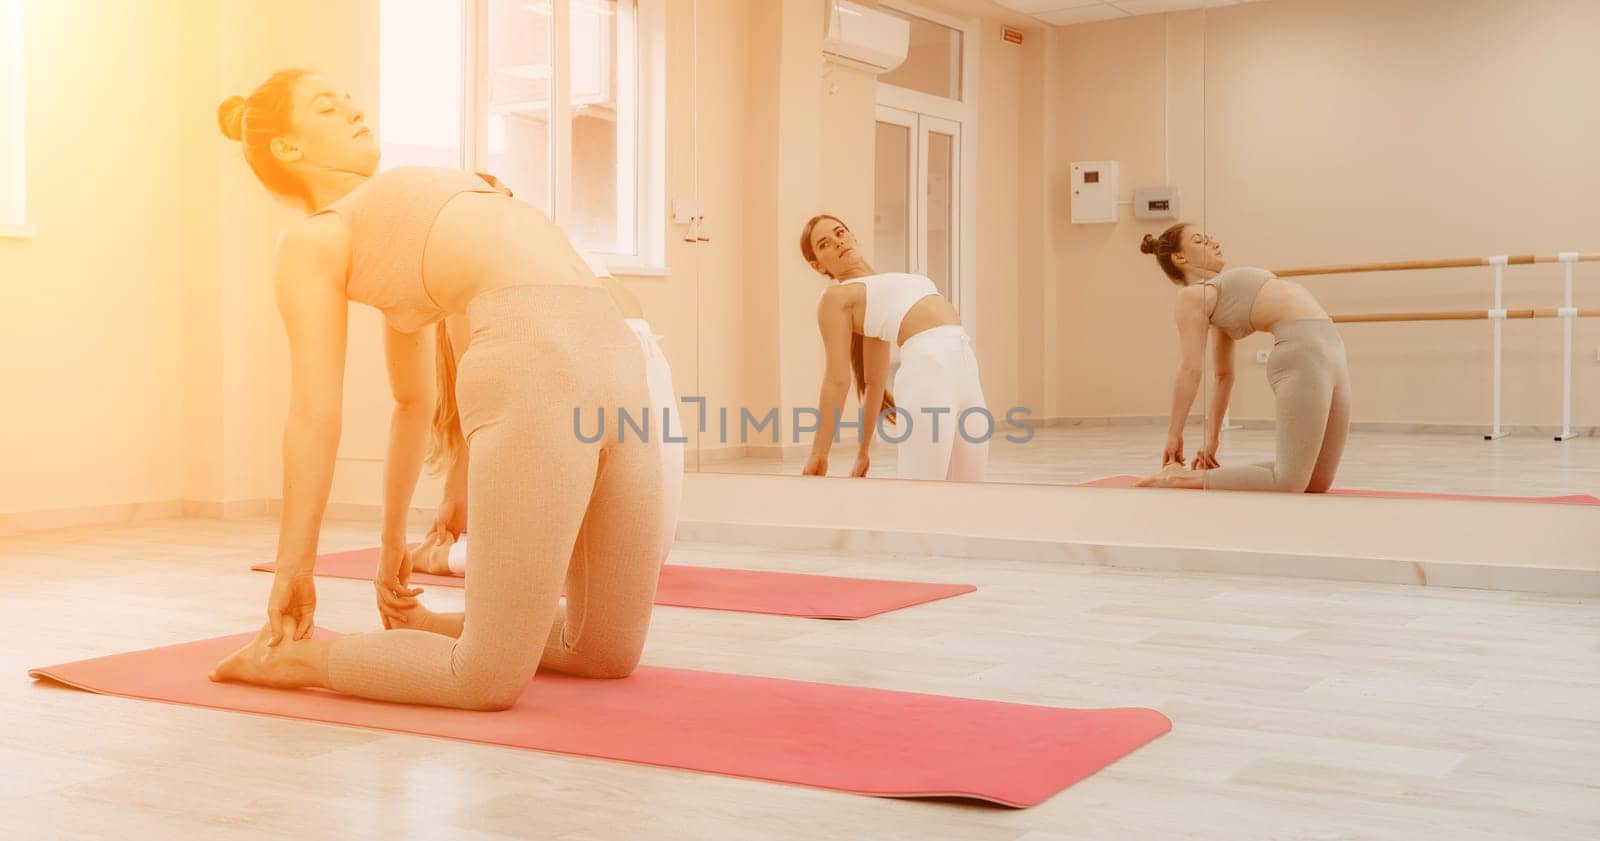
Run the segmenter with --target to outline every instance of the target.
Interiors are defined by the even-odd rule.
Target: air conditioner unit
[[[831,0],[828,7],[828,21],[823,50],[826,55],[846,61],[880,74],[893,70],[905,61],[909,49],[910,23],[904,18],[847,0]]]

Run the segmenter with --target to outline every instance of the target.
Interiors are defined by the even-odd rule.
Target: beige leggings
[[[1350,387],[1344,346],[1333,322],[1322,318],[1282,322],[1275,331],[1276,342],[1268,360],[1267,372],[1276,402],[1276,458],[1275,462],[1210,469],[1202,474],[1205,489],[1323,493],[1331,487],[1345,447],[1350,420]]]
[[[493,290],[474,299],[467,309],[473,332],[456,384],[462,427],[472,452],[468,494],[472,502],[471,575],[466,579],[464,627],[459,639],[416,630],[393,630],[340,637],[328,649],[328,684],[334,690],[373,699],[472,709],[502,709],[516,701],[538,668],[589,677],[623,677],[635,669],[645,640],[662,559],[663,499],[659,443],[629,432],[619,441],[616,408],[649,405],[640,345],[603,288],[559,285],[524,285]],[[599,411],[605,409],[604,436],[589,444],[600,428]],[[564,609],[560,602],[563,579],[568,591]]]
[[[684,466],[683,443],[684,431],[677,407],[670,366],[660,344],[643,318],[628,318],[624,320],[639,339],[640,348],[645,358],[646,379],[651,401],[649,406],[630,410],[633,422],[642,424],[653,441],[659,441],[659,451],[663,467],[664,519],[661,552],[664,559],[670,550],[676,531],[678,513],[681,506]],[[466,575],[469,536],[465,533],[452,543],[447,535],[440,536],[440,543],[427,547],[434,570],[442,566],[457,575]],[[649,416],[647,422],[640,417],[641,413]]]

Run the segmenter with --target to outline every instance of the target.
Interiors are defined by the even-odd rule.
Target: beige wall
[[[1055,109],[1045,105],[1056,101],[1059,64],[1054,59],[1060,34],[1055,28],[1026,31],[1021,50],[1017,96],[1019,100],[1017,160],[1018,176],[1016,307],[1016,401],[1036,418],[1060,414],[1051,404],[1056,390],[1057,355],[1045,349],[1055,347],[1059,321],[1053,317],[1061,286],[1056,281],[1056,262],[1049,211],[1057,196],[1058,184],[1043,175],[1053,169],[1056,126]],[[980,332],[980,353],[985,338]],[[989,356],[979,357],[987,365]]]
[[[1183,190],[1184,214],[1222,241],[1231,263],[1280,267],[1321,263],[1595,249],[1598,235],[1591,197],[1600,189],[1590,138],[1600,126],[1600,100],[1589,94],[1600,65],[1591,34],[1600,30],[1600,5],[1578,0],[1539,0],[1517,4],[1479,0],[1280,1],[1063,28],[1055,60],[1063,82],[1053,104],[1059,126],[1048,179],[1064,183],[1071,160],[1110,158],[1122,163],[1123,193],[1161,182],[1163,59],[1169,66],[1171,181]],[[1061,415],[1163,415],[1176,351],[1170,320],[1171,289],[1136,242],[1164,226],[1133,221],[1127,209],[1118,225],[1071,225],[1064,195],[1052,205],[1054,256],[1064,294],[1053,311],[1065,329],[1055,347]],[[1487,422],[1491,356],[1487,322],[1341,327],[1349,351],[1357,421],[1475,424]],[[1480,309],[1490,305],[1491,273],[1484,270],[1314,278],[1305,282],[1332,312]],[[1506,326],[1506,422],[1550,425],[1559,421],[1560,325],[1547,320]],[[1600,322],[1579,321],[1575,351],[1575,424],[1600,424]],[[1506,303],[1513,308],[1559,305],[1560,268],[1540,266],[1509,271]],[[1242,351],[1235,417],[1271,417],[1270,395],[1252,352],[1270,340],[1252,336]],[[1579,305],[1600,303],[1595,267],[1580,268]]]
[[[752,201],[749,186],[764,161],[749,138],[753,133],[772,130],[768,103],[748,95],[754,83],[738,73],[715,72],[716,67],[751,67],[751,56],[766,43],[756,27],[772,25],[761,5],[735,0],[702,0],[699,39],[699,181],[708,216],[704,231],[711,241],[694,247],[681,272],[693,278],[699,293],[682,303],[684,329],[667,346],[678,393],[707,397],[707,431],[717,436],[714,408],[717,403],[735,404],[772,380],[760,373],[776,369],[770,344],[749,343],[745,336],[770,329],[772,301],[748,293],[762,268],[746,261],[751,256],[748,244],[767,230],[762,221],[772,210]],[[695,150],[687,144],[669,144],[669,154],[680,168],[695,169]],[[681,405],[684,423],[694,438],[698,408]],[[685,116],[684,108],[672,107],[669,111]],[[698,449],[691,445],[691,459],[698,459]]]
[[[191,255],[204,214],[189,203],[205,165],[191,157],[210,117],[191,113],[175,92],[199,74],[188,44],[206,35],[193,16],[204,4],[182,0],[153,0],[147,3],[98,5],[91,15],[83,2],[27,2],[25,69],[29,222],[39,229],[35,240],[0,240],[0,309],[9,315],[0,339],[6,398],[0,428],[0,512],[82,508],[107,502],[148,503],[183,499],[190,468],[185,417],[186,290],[195,277]]]
[[[1059,33],[1055,147],[1049,152],[1047,174],[1053,188],[1047,248],[1054,248],[1056,289],[1052,312],[1059,325],[1054,335],[1055,376],[1046,382],[1046,416],[1092,416],[1163,413],[1166,409],[1176,344],[1170,318],[1172,287],[1137,252],[1137,242],[1146,230],[1161,228],[1126,220],[1118,224],[1070,225],[1069,162],[1108,159],[1119,161],[1122,194],[1130,195],[1133,186],[1163,184],[1163,15],[1119,20],[1112,25],[1065,27]],[[1186,205],[1199,207],[1201,180],[1172,174]]]
[[[1020,307],[1024,285],[1020,215],[1024,193],[1021,160],[1025,107],[1023,77],[1025,58],[1023,47],[1002,42],[999,22],[984,21],[978,48],[980,66],[976,134],[978,146],[976,260],[976,333],[983,392],[1000,429],[1006,429],[1005,414],[1009,408],[1020,404],[1019,355],[1023,344]]]

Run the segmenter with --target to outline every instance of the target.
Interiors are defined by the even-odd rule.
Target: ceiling
[[[1148,14],[1206,8],[1216,8],[1263,0],[994,0],[1004,7],[1027,14],[1046,24],[1061,26]]]

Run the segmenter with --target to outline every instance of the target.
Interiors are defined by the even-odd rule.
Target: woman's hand
[[[443,535],[447,535],[453,540],[458,539],[467,526],[467,509],[465,500],[459,499],[444,499],[441,503],[436,513],[435,520],[429,532]]]
[[[1176,436],[1169,436],[1163,454],[1163,467],[1173,463],[1183,464],[1185,460],[1183,454],[1184,443],[1181,434]]]
[[[292,641],[310,639],[314,628],[314,613],[316,602],[314,580],[311,571],[275,574],[267,609],[268,623],[270,630],[268,645],[275,646],[286,640]]]
[[[850,475],[853,477],[865,477],[868,472],[870,461],[868,450],[860,450],[857,455]]]
[[[807,476],[826,476],[828,464],[827,456],[812,455],[808,459],[802,471],[802,475]]]
[[[1220,465],[1216,458],[1220,445],[1219,441],[1212,439],[1208,439],[1204,446],[1198,450],[1189,466],[1194,470],[1204,470],[1218,468]]]
[[[411,606],[395,612],[393,616],[385,616],[385,627],[389,629],[405,629],[432,632],[438,632],[435,628],[435,614],[416,600],[412,600]]]
[[[381,550],[379,567],[374,579],[377,603],[385,628],[405,627],[403,620],[419,603],[416,598],[424,590],[408,586],[412,567],[410,554],[404,545],[385,544]]]

